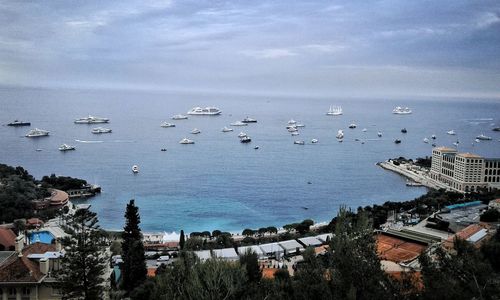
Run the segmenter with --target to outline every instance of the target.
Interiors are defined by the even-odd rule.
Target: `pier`
[[[439,189],[454,190],[450,188],[450,187],[443,183],[437,182],[431,179],[429,175],[429,170],[414,165],[410,163],[402,163],[398,165],[395,165],[392,160],[387,160],[389,161],[376,163],[376,164],[384,169],[392,171],[401,175],[405,177],[418,184],[434,189]]]

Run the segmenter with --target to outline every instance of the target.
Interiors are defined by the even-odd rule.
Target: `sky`
[[[27,87],[123,89],[218,92],[271,95],[298,95],[316,97],[439,97],[500,98],[500,1],[463,0],[421,1],[334,1],[278,0],[274,1],[246,0],[222,1],[212,0],[120,1],[10,1],[0,0],[0,85]]]

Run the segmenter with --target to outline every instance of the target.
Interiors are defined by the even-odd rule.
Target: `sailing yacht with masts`
[[[327,113],[325,114],[335,116],[341,115],[343,114],[342,107],[340,106],[330,106],[330,107]]]

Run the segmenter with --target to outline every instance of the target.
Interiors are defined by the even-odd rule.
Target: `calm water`
[[[319,221],[329,221],[341,205],[356,207],[379,203],[412,199],[424,193],[425,188],[405,187],[405,179],[375,166],[376,162],[395,156],[417,157],[431,154],[431,146],[422,142],[422,138],[437,134],[437,145],[452,146],[452,142],[460,139],[459,150],[473,152],[490,157],[500,157],[500,133],[490,131],[494,124],[500,124],[500,103],[471,101],[411,101],[291,99],[252,97],[97,91],[24,90],[0,89],[0,123],[5,124],[17,118],[32,122],[32,126],[51,131],[50,137],[35,139],[24,138],[29,127],[13,128],[0,125],[0,162],[25,167],[38,178],[53,173],[86,179],[103,187],[103,194],[87,201],[99,215],[102,227],[109,229],[122,228],[125,205],[133,197],[140,208],[143,231],[241,230],[248,227],[279,226],[309,218]],[[173,121],[177,128],[160,128],[160,123],[175,114],[186,113],[192,106],[218,106],[224,113],[217,117],[192,116],[189,120]],[[95,135],[89,132],[94,125],[75,125],[72,120],[89,114],[110,118],[111,122],[105,126],[113,129],[113,134]],[[243,127],[235,127],[233,133],[222,133],[221,128],[246,116],[258,119],[258,123]],[[292,118],[305,124],[298,137],[291,137],[285,128],[287,121]],[[413,108],[413,115],[399,116],[390,113],[396,104]],[[332,117],[324,115],[331,104],[343,106],[344,116]],[[472,145],[475,136],[482,133],[492,136],[495,140]],[[241,144],[236,135],[243,130],[252,137],[252,144]],[[56,150],[61,143],[74,144],[78,150],[65,153]],[[344,129],[346,137],[342,144],[334,139],[338,129]],[[184,137],[195,139],[196,145],[181,145],[177,142]],[[133,164],[140,165],[140,173],[135,175],[130,171]],[[188,133],[195,127],[203,131],[198,136]],[[297,138],[307,142],[304,146],[292,144]],[[352,122],[358,123],[358,128],[351,130],[346,127]],[[450,136],[445,133],[453,128],[458,136]],[[392,142],[396,137],[403,141],[398,146]],[[318,144],[309,144],[312,138],[320,139]],[[405,136],[400,131],[404,126],[409,131]],[[377,138],[377,131],[383,131],[383,138]],[[357,137],[366,143],[354,142]],[[260,150],[252,149],[259,144]]]

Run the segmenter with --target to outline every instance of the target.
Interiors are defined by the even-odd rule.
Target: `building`
[[[51,189],[50,191],[51,195],[50,196],[43,199],[33,200],[32,199],[32,204],[35,210],[42,210],[47,209],[53,207],[61,207],[67,204],[68,204],[69,198],[69,197],[68,193],[64,192],[65,191],[55,189]]]
[[[24,236],[19,236],[16,240],[15,251],[0,251],[0,299],[5,300],[30,300],[61,299],[62,296],[56,280],[52,273],[60,268],[60,264],[59,260],[62,255],[59,244],[50,244],[36,243],[25,246]]]
[[[432,154],[432,162],[430,174],[432,180],[446,184],[452,190],[460,192],[476,192],[484,188],[490,189],[495,188],[500,188],[500,159],[496,158],[484,158],[478,155],[470,153],[460,153],[455,149],[444,147],[438,147],[433,149]]]

